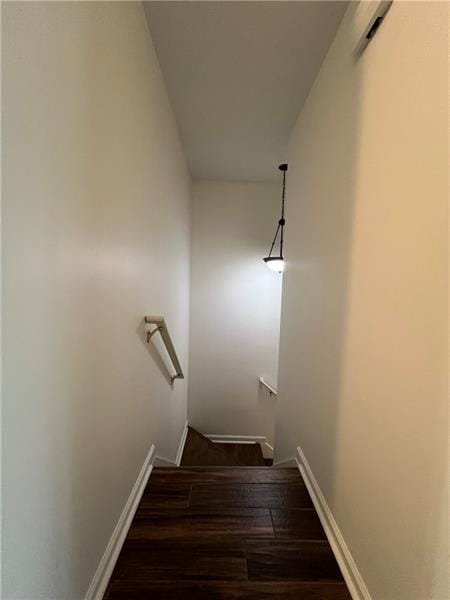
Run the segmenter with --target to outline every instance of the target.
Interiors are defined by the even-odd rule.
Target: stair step
[[[148,485],[165,487],[172,483],[188,485],[199,483],[275,483],[281,484],[286,483],[298,483],[302,481],[297,467],[186,467],[158,467],[153,469],[151,477]]]
[[[260,444],[256,443],[249,444],[229,443],[215,443],[215,445],[223,450],[228,456],[234,460],[236,465],[255,466],[261,466],[265,464]]]
[[[111,600],[196,598],[224,600],[234,598],[253,600],[288,598],[310,600],[350,600],[350,596],[298,468],[289,467],[243,466],[182,467],[157,467],[153,469],[112,575],[105,598]],[[212,445],[215,453],[223,450]],[[213,443],[207,440],[205,447]]]
[[[192,427],[189,427],[181,463],[182,466],[265,466],[265,461],[259,444],[253,444],[217,443],[213,442]]]
[[[116,580],[107,597],[107,600],[121,600],[176,599],[193,598],[197,600],[228,600],[232,598],[238,598],[242,600],[301,600],[352,600],[344,582],[333,582],[263,581],[171,581],[126,581]]]

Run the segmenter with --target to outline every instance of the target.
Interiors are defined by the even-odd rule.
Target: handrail
[[[184,379],[184,374],[167,327],[163,316],[145,316],[145,328],[147,332],[147,344],[154,334],[159,331],[176,372],[176,374],[171,377],[171,384],[176,379]],[[150,325],[155,325],[156,329],[151,329]]]
[[[269,384],[261,377],[259,379],[259,383],[266,388],[267,388],[271,396],[273,395],[278,396],[277,390],[274,388]]]

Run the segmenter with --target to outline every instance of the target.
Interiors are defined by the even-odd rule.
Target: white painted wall
[[[140,2],[3,3],[3,219],[4,249],[3,346],[7,349],[3,364],[3,598],[8,599],[82,599],[152,442],[160,455],[174,460],[187,413],[187,381],[176,381],[173,391],[146,344],[140,323],[145,313],[164,314],[185,371],[188,367],[190,215],[190,182],[176,129]]]
[[[261,374],[276,385],[277,375],[281,289],[282,276],[269,270],[261,260],[268,253],[280,212],[280,184],[197,182],[193,188],[190,348],[189,422],[205,434],[262,435],[273,441],[275,399],[257,384]]]
[[[446,458],[447,454],[446,341],[447,47],[447,4],[435,2],[394,2],[378,33],[358,62],[352,58],[351,33],[356,2],[351,4],[293,132],[289,156],[287,252],[288,268],[284,276],[280,351],[279,402],[275,442],[278,460],[294,456],[296,445],[301,445],[374,600],[424,600],[449,598],[446,583]]]

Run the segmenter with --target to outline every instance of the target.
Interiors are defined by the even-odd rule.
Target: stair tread
[[[164,486],[175,482],[179,484],[212,483],[220,484],[223,483],[245,483],[249,484],[258,483],[299,483],[302,481],[298,469],[287,467],[283,468],[271,467],[241,467],[162,467],[154,468],[148,485],[165,487]]]
[[[229,483],[220,485],[203,483],[193,484],[190,497],[190,506],[197,508],[215,508],[219,510],[229,508],[312,508],[313,506],[306,487],[303,482],[299,481],[294,483],[275,484],[271,483]]]
[[[140,509],[133,522],[128,534],[128,541],[137,544],[144,544],[149,540],[170,539],[177,540],[181,539],[218,537],[223,538],[240,537],[259,537],[274,538],[271,512],[267,509],[244,509],[214,511],[190,509],[155,510]],[[280,526],[286,526],[287,519],[279,518]]]
[[[263,466],[201,466],[159,467],[153,469],[112,575],[106,595],[107,599],[188,598],[225,600],[230,598],[256,600],[286,598],[309,600],[350,600],[350,596],[298,468]],[[213,452],[222,453],[223,449],[212,446]],[[208,440],[203,447],[214,444]]]
[[[247,572],[249,580],[282,580],[287,581],[291,580],[314,581],[344,581],[336,560],[328,541],[312,540],[290,540],[270,539],[266,540],[250,539],[246,541]]]
[[[265,463],[260,444],[215,443],[210,440],[193,428],[189,426],[181,463],[181,466],[264,466]]]
[[[255,466],[264,466],[265,464],[260,444],[256,443],[252,444],[226,443],[215,443],[215,445],[221,449],[234,460],[236,465]]]
[[[173,582],[161,581],[136,581],[130,582],[117,580],[113,585],[106,600],[138,600],[179,598],[194,598],[198,600],[229,600],[233,598],[244,600],[295,600],[352,600],[345,584],[341,582],[312,582],[278,581],[274,582],[260,581],[180,581]]]

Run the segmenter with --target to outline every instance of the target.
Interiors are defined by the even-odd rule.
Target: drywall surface
[[[3,226],[4,244],[3,349],[3,597],[9,599],[82,599],[152,443],[161,455],[174,460],[187,413],[187,382],[179,380],[171,390],[163,364],[146,344],[141,322],[145,314],[164,314],[183,367],[188,370],[188,346],[190,223],[190,181],[141,3],[89,2],[3,3]]]
[[[294,456],[297,444],[302,447],[374,600],[446,599],[446,464],[447,450],[446,357],[447,32],[447,3],[421,2],[394,2],[381,28],[358,61],[352,57],[352,30],[357,3],[351,3],[293,132],[290,145],[287,217],[287,271],[284,275],[280,350],[279,401],[275,440],[276,460]]]
[[[150,28],[177,120],[192,175],[198,180],[239,181],[278,181],[276,164],[285,158],[289,136],[300,107],[307,95],[346,9],[347,1],[323,1],[317,2],[238,2],[184,2],[148,1],[144,2]]]
[[[264,435],[272,442],[276,398],[260,387],[258,380],[262,375],[276,386],[277,380],[279,330],[282,276],[268,269],[261,259],[268,253],[279,217],[281,187],[276,184],[198,182],[193,187],[191,302],[189,411],[189,422],[203,433],[235,435]]]

